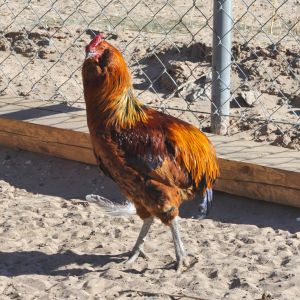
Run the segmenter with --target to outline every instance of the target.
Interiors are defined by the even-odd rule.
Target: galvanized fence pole
[[[212,89],[211,96],[212,94],[211,117],[211,130],[213,133],[222,135],[226,134],[229,123],[230,99],[230,84],[231,62],[231,41],[232,19],[232,0],[214,0],[213,32],[213,44],[212,67]]]

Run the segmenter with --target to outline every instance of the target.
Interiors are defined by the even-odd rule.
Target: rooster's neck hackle
[[[122,64],[118,63],[111,63],[102,71],[105,75],[103,80],[91,82],[85,88],[85,97],[87,104],[88,123],[94,127],[97,123],[97,127],[101,126],[107,128],[114,127],[118,129],[127,128],[131,128],[138,122],[146,122],[148,117],[145,111],[145,106],[137,98],[134,94],[130,73],[125,62],[121,60]]]
[[[138,122],[146,122],[147,118],[147,115],[145,111],[145,107],[136,97],[133,92],[133,88],[129,87],[124,89],[122,93],[113,99],[107,99],[106,101],[102,101],[101,110],[105,116],[105,123],[106,127],[126,128],[130,128]]]

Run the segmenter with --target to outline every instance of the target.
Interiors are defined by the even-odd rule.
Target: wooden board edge
[[[300,176],[295,172],[275,169],[258,165],[219,158],[220,168],[222,171],[221,177],[216,181],[215,189],[227,193],[245,197],[288,205],[296,207],[300,207],[300,193],[299,184],[295,186],[285,186],[281,183],[279,186],[278,180],[294,182],[293,176]],[[88,134],[75,131],[28,123],[27,122],[13,120],[15,128],[19,128],[16,133],[12,127],[9,132],[0,130],[0,145],[46,154],[62,158],[95,165],[96,164]],[[64,143],[66,139],[49,138],[44,136],[47,132],[47,127],[55,136],[59,136],[62,132],[70,134],[66,142],[72,142],[72,144]],[[271,176],[277,176],[273,182],[264,182],[263,180],[267,172]],[[25,122],[26,126],[25,134],[30,127],[30,131],[34,135],[22,135],[22,129]],[[82,139],[75,139],[78,133]]]
[[[39,153],[53,156],[85,163],[90,164],[96,165],[96,161],[91,148],[89,148],[67,144],[46,141],[40,140],[42,139],[26,136],[16,135],[0,131],[0,145]]]
[[[246,181],[254,183],[259,183],[269,185],[280,186],[283,188],[290,188],[300,190],[300,173],[298,172],[291,171],[269,167],[251,163],[241,161],[226,159],[221,157],[217,160],[219,160],[220,167],[221,177],[226,178],[240,182],[242,181]]]
[[[31,123],[26,121],[14,120],[0,117],[0,131],[16,135],[32,137],[37,137],[42,140],[46,142],[53,142],[72,145],[79,145],[82,147],[91,147],[90,137],[88,133],[66,129]]]
[[[216,182],[214,188],[216,190],[224,192],[231,194],[253,199],[276,203],[300,208],[300,190],[298,189],[289,188],[273,185],[267,185],[263,183],[257,183],[219,178]]]

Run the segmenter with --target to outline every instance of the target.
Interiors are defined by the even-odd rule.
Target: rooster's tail
[[[205,191],[202,203],[199,204],[199,212],[198,219],[202,219],[206,217],[208,215],[210,208],[211,210],[213,197],[213,192],[211,188],[209,188]]]
[[[86,195],[86,200],[93,203],[97,204],[106,214],[113,216],[128,216],[136,214],[136,210],[134,204],[128,201],[127,201],[123,204],[118,204],[114,203],[108,199],[99,195],[89,194],[90,195]]]

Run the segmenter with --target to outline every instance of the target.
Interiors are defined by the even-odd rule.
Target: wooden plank
[[[249,198],[271,202],[300,208],[299,198],[300,200],[300,190],[296,189],[279,186],[255,182],[255,183],[249,181],[239,180],[232,180],[228,178],[222,177],[217,180],[215,187],[216,190],[222,191],[227,193]]]
[[[221,176],[216,183],[216,189],[225,192],[241,196],[300,207],[300,152],[253,142],[237,140],[235,138],[210,135],[210,138],[216,147],[220,162]],[[1,104],[0,98],[0,144],[4,145],[47,154],[91,164],[95,164],[89,135],[87,132],[85,112],[79,109],[74,109],[70,111],[61,105],[52,104],[49,106],[35,102],[22,104],[24,101],[9,103],[9,107]],[[11,119],[17,116],[19,120]]]
[[[4,118],[0,118],[0,128],[1,132],[4,132],[14,134],[21,136],[36,137],[41,140],[45,142],[54,142],[58,144],[64,144],[75,145],[80,147],[84,147],[91,148],[90,139],[89,135],[83,132],[53,127],[46,125],[42,125],[25,122],[24,121],[12,120]]]
[[[85,144],[81,145],[76,143],[68,144],[56,141],[50,138],[45,139],[41,136],[37,134],[33,136],[28,135],[24,135],[21,133],[16,133],[10,132],[0,131],[0,144],[14,148],[19,148],[24,150],[36,152],[72,160],[95,165],[96,163],[90,143],[88,148]],[[63,136],[64,134],[61,129],[55,129],[58,136],[62,133]],[[77,140],[75,135],[70,135],[74,137],[74,141],[82,141],[84,139],[79,139]],[[32,132],[37,128],[36,126],[30,130]],[[44,131],[39,128],[38,132],[40,133]],[[0,123],[2,121],[0,118]]]
[[[300,173],[296,172],[263,166],[255,164],[232,160],[226,159],[220,157],[219,160],[222,178],[229,178],[238,182],[251,182],[254,184],[259,184],[272,185],[284,188],[284,187],[294,189],[300,191]]]
[[[214,189],[232,194],[259,200],[263,200],[296,207],[300,207],[300,173],[272,168],[249,163],[227,160],[228,159],[219,158],[221,173],[220,177],[216,182]]]

